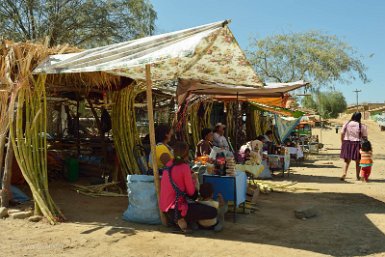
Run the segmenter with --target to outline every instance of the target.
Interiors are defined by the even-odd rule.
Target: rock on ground
[[[33,212],[31,211],[21,211],[23,212],[18,212],[10,214],[9,213],[10,218],[15,219],[25,219],[31,216],[32,216]]]
[[[294,211],[296,218],[301,219],[306,219],[311,218],[317,216],[317,212],[314,206],[303,206]]]
[[[2,219],[8,217],[8,209],[5,207],[1,207],[0,210],[0,219]]]
[[[28,221],[33,222],[40,222],[38,221],[42,220],[43,217],[38,215],[35,215],[30,217],[29,216]]]

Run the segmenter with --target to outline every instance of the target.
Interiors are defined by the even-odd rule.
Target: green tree
[[[155,22],[157,15],[151,3],[147,0],[116,0],[112,1],[108,0],[2,0],[0,3],[0,34],[6,39],[10,39],[16,41],[40,41],[49,36],[51,46],[54,45],[67,43],[71,45],[86,47],[92,47],[150,35],[155,31]]]
[[[322,117],[327,118],[337,118],[339,113],[345,112],[347,105],[345,98],[341,92],[337,91],[329,91],[323,92],[319,91],[310,96],[305,96],[302,100],[302,105],[303,107],[312,109],[317,111]]]
[[[307,108],[313,110],[317,110],[317,104],[313,97],[313,95],[308,95],[303,98],[301,103],[304,108]]]
[[[305,80],[311,82],[315,88],[319,88],[323,86],[328,86],[332,88],[333,82],[349,82],[359,77],[365,84],[369,81],[366,74],[366,67],[361,60],[362,59],[353,48],[333,35],[329,35],[321,32],[313,31],[309,32],[277,35],[258,40],[254,38],[249,51],[247,51],[249,59],[258,74],[266,81],[287,82],[299,80]]]

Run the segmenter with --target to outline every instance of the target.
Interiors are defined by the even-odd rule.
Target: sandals
[[[343,175],[340,179],[341,181],[345,181],[346,175]]]
[[[183,219],[179,219],[177,222],[177,224],[179,227],[182,233],[187,234],[193,233],[192,232],[192,230],[188,228],[187,222]]]
[[[176,229],[172,231],[172,233],[177,234],[186,234],[184,235],[189,234],[190,234],[194,231],[190,229],[187,229],[189,228],[183,229],[183,230],[178,227],[179,228],[174,228]]]

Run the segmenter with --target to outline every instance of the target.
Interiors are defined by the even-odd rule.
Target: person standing
[[[341,141],[342,144],[341,149],[340,158],[344,159],[345,164],[343,170],[343,174],[341,178],[342,181],[345,180],[349,166],[352,160],[356,162],[356,176],[357,180],[360,180],[360,160],[361,158],[360,153],[361,139],[367,139],[368,135],[367,127],[361,123],[361,118],[362,116],[360,112],[355,112],[352,116],[350,120],[342,126]]]
[[[370,141],[367,140],[363,142],[362,145],[360,152],[361,156],[360,164],[361,170],[361,180],[364,182],[368,182],[369,176],[370,176],[373,164],[373,162],[372,155],[373,155],[372,151],[372,147]]]
[[[229,144],[227,140],[224,135],[226,126],[221,123],[217,123],[214,130],[214,143],[213,141],[214,146],[218,147],[222,149],[228,150],[230,149]]]
[[[339,127],[338,123],[335,127],[336,134],[338,134],[339,130]]]

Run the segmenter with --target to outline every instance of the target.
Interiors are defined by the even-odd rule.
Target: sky
[[[244,50],[250,47],[250,38],[260,39],[277,34],[303,32],[311,30],[318,30],[330,34],[334,34],[357,50],[367,68],[367,74],[371,82],[364,84],[359,80],[353,81],[350,85],[335,83],[335,88],[343,92],[348,104],[355,104],[356,98],[355,89],[362,90],[359,94],[359,102],[385,102],[385,0],[253,0],[150,0],[158,14],[156,23],[158,33],[163,33],[188,28],[226,19],[232,20],[229,26],[239,43]]]

